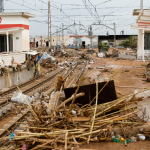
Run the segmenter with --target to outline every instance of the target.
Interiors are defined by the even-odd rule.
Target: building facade
[[[108,43],[109,43],[109,44],[114,46],[114,35],[105,35],[107,36],[103,35],[99,35],[98,37],[98,41],[99,43],[104,41]],[[137,39],[137,35],[116,35],[116,46],[117,46],[123,41],[127,39],[131,36]]]
[[[138,16],[136,20],[136,25],[131,25],[131,28],[134,29],[138,30],[138,39],[137,54],[137,58],[144,60],[145,60],[145,55],[147,58],[150,57],[150,10],[141,10],[137,9],[135,10],[134,10],[133,14],[134,16]]]
[[[0,62],[4,61],[4,64],[6,66],[12,65],[11,64],[11,60],[14,59],[14,62],[20,63],[24,63],[26,60],[26,53],[28,53],[30,49],[29,42],[30,44],[29,31],[29,17],[34,17],[34,15],[24,12],[9,12],[5,13],[0,13]],[[3,64],[1,63],[0,63],[0,68]]]
[[[83,35],[79,36],[71,36],[67,39],[66,43],[66,47],[69,48],[75,48],[77,45],[77,48],[83,48],[81,49],[87,48],[91,48],[91,39],[87,36],[83,36],[85,35],[81,36]],[[98,42],[98,36],[93,36],[92,41],[92,48],[97,48]]]
[[[29,17],[34,17],[34,15],[24,12],[10,12],[8,13],[0,13],[0,52],[17,52],[28,51],[30,50],[29,45]]]
[[[36,36],[35,39],[35,47],[48,47],[48,36]],[[52,36],[52,46],[61,45],[62,45],[62,40],[62,36]],[[69,37],[70,36],[65,36],[67,35],[63,36],[64,40],[64,44],[63,45],[66,45],[66,42]]]

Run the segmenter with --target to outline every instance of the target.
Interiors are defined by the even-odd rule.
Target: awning
[[[34,52],[21,52],[29,55],[36,55],[40,53],[36,51],[32,51]]]
[[[18,27],[14,27],[12,28],[0,29],[0,34],[2,34],[8,32],[10,32],[8,33],[16,31],[20,30],[24,30],[24,28]]]

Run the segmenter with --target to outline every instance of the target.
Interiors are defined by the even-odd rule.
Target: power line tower
[[[58,45],[60,45],[61,47],[60,36],[60,32],[59,35],[59,40]]]
[[[0,11],[1,13],[4,12],[4,0],[0,0]]]
[[[90,43],[91,47],[92,48],[93,48],[92,41],[93,35],[92,26],[90,24],[88,35],[89,33],[90,41],[91,45]]]
[[[76,34],[75,32],[76,38],[76,49],[78,49],[78,39],[77,35],[78,37],[77,28],[76,30]]]
[[[41,40],[40,39],[41,43],[41,48],[42,46],[42,36],[40,36]]]
[[[56,29],[56,47],[58,44],[58,29]]]
[[[116,27],[114,22],[114,49],[116,46]]]
[[[48,1],[48,44],[50,49],[52,47],[52,43],[51,32],[51,14],[50,5],[50,1]]]
[[[143,10],[143,0],[140,0],[140,9]]]
[[[64,24],[62,22],[62,48],[63,50],[64,42]]]

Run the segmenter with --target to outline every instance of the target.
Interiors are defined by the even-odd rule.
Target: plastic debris
[[[147,138],[142,134],[137,134],[139,137],[139,139],[144,140]]]
[[[25,105],[30,105],[31,103],[31,102],[35,101],[35,100],[34,96],[28,96],[21,93],[14,92],[13,97],[11,99],[13,102],[27,104]]]

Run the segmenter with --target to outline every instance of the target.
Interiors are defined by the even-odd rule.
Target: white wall
[[[48,40],[48,36],[42,36],[42,46],[45,47],[46,46],[46,42],[45,44],[44,40],[47,41]],[[56,45],[57,40],[57,36],[52,36],[52,45]],[[35,37],[35,42],[38,41],[38,45],[41,46],[41,37]],[[64,38],[64,45],[67,45],[66,41],[69,39],[69,36],[65,35]],[[62,40],[62,36],[60,36],[60,40],[58,44],[61,44]],[[59,41],[59,38],[58,39]],[[53,40],[54,40],[54,41],[53,42]]]
[[[30,25],[29,24],[29,18],[22,17],[21,20],[22,18],[22,24]]]
[[[90,42],[90,38],[86,37],[81,37],[80,39],[83,41],[85,41],[85,44],[86,46],[92,44]],[[74,44],[75,39],[76,41],[75,37],[70,37],[70,38],[66,40],[66,44],[69,45],[70,43],[70,45]],[[93,46],[97,46],[98,44],[98,36],[97,36],[93,38],[92,41]],[[82,42],[81,43],[82,45]]]
[[[139,29],[138,32],[138,43],[137,54],[137,58],[145,59],[143,58],[144,54],[144,30],[143,29]]]
[[[66,40],[66,45],[70,45],[74,44],[74,41],[77,40],[73,37],[70,37],[70,38]]]
[[[29,25],[29,18],[24,17],[20,16],[2,16],[2,18],[1,16],[2,20],[1,24],[22,24]]]
[[[22,37],[22,30],[18,30],[20,31],[16,31],[14,32],[14,36],[13,40],[14,38],[13,43],[13,49],[14,47],[13,51],[21,52],[22,50],[22,44],[23,46]],[[19,39],[16,39],[16,37],[19,37]]]
[[[22,17],[20,16],[2,16],[2,18],[1,16],[2,20],[1,24],[21,24],[22,22]]]
[[[85,41],[85,45],[90,45],[90,38],[84,37],[82,37],[81,40],[84,41]]]
[[[0,60],[4,60],[6,66],[12,65],[11,64],[12,57],[13,57],[15,62],[22,63],[24,63],[26,59],[25,56],[27,54],[19,53],[12,53],[8,54],[0,54]]]
[[[30,70],[29,72],[26,68],[21,71],[14,72],[10,72],[10,79],[12,83],[12,85],[18,85],[20,84],[28,81],[34,77],[34,70],[35,70],[34,68],[30,69]],[[8,78],[4,75],[5,76],[0,76],[0,84],[1,82],[0,86],[0,90],[2,90],[4,88],[8,88],[9,86]]]
[[[26,26],[28,29],[29,23],[29,18],[24,17],[20,16],[2,16],[1,19],[2,17],[2,21],[0,25],[0,28],[2,28],[2,25],[6,25],[6,27],[5,26],[6,30],[8,26],[7,25],[10,25],[11,27],[8,28],[12,28],[12,29],[9,29],[12,31],[8,31],[9,34],[13,34],[13,51],[21,52],[24,51],[28,51],[30,50],[29,41],[29,30],[27,29],[14,30],[13,32],[13,30],[12,26],[10,24],[16,24],[16,28],[18,26],[22,27],[19,25],[28,25]],[[1,32],[0,34],[6,34],[5,32],[3,33]],[[16,39],[16,37],[19,37],[19,39]]]
[[[23,30],[22,33],[22,51],[29,51],[30,50],[29,41],[29,31],[27,30]]]
[[[93,46],[97,46],[98,44],[98,36],[97,36],[93,38],[92,41]]]

